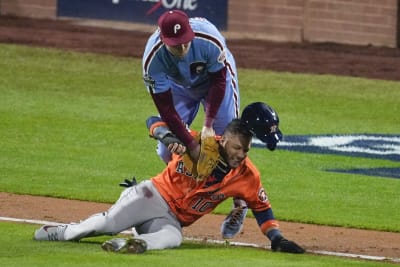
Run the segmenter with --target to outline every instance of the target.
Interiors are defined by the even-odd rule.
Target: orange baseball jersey
[[[172,159],[162,173],[152,178],[152,182],[169,205],[171,209],[178,219],[182,226],[188,226],[204,215],[209,213],[221,202],[230,197],[237,197],[246,201],[248,207],[252,210],[263,233],[265,233],[272,228],[278,228],[278,223],[274,218],[268,197],[261,183],[259,172],[248,157],[245,159],[240,166],[234,169],[230,169],[226,164],[221,162],[210,176],[205,180],[201,182],[196,182],[184,166],[182,157],[174,154]],[[226,174],[220,175],[225,166]]]

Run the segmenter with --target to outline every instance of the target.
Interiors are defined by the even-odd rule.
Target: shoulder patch
[[[143,76],[144,83],[147,88],[149,92],[154,92],[155,86],[155,80],[151,78],[152,77],[147,74]]]
[[[225,62],[226,58],[226,54],[225,50],[222,50],[218,58],[218,62],[223,63]]]
[[[264,202],[268,202],[268,197],[264,188],[260,188],[258,193],[258,197],[260,201]]]

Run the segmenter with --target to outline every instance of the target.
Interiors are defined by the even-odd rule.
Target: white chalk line
[[[384,261],[399,263],[400,262],[400,258],[395,258],[379,256],[363,255],[360,254],[344,253],[328,251],[318,250],[307,250],[307,253],[311,253],[313,254],[334,256],[341,257],[363,259],[365,260]],[[271,249],[266,246],[261,246],[256,244],[240,242],[236,242],[217,240],[205,239],[197,238],[187,237],[183,239],[188,241],[205,242],[213,244],[225,244],[233,246],[248,247],[260,248],[265,249]],[[41,220],[23,219],[7,217],[0,217],[0,221],[20,222],[32,224],[47,225],[58,225],[63,223],[60,223]],[[123,234],[132,234],[132,231],[124,231]]]

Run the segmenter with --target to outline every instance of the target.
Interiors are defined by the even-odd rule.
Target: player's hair
[[[251,139],[253,135],[252,134],[245,125],[244,125],[240,119],[233,119],[227,126],[224,131],[224,134],[231,133],[229,134],[236,135],[241,135],[249,139]]]

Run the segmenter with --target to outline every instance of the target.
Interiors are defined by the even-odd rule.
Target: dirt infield
[[[362,47],[327,44],[314,45],[308,44],[273,43],[259,40],[228,39],[228,43],[235,56],[239,67],[280,71],[325,74],[330,74],[392,80],[400,80],[400,50],[388,48]],[[78,25],[69,21],[55,21],[26,19],[0,16],[0,43],[12,43],[75,50],[73,51],[110,54],[123,57],[141,57],[148,32],[84,26]],[[287,238],[295,240],[309,250],[321,250],[396,258],[400,258],[400,233],[394,233],[292,223],[281,222],[281,228]],[[105,204],[31,196],[17,195],[6,193],[0,193],[0,216],[61,222],[78,221],[96,212],[104,211],[109,205]],[[219,228],[224,217],[215,215],[207,215],[192,226],[185,229],[186,236],[221,240]],[[254,219],[248,218],[243,231],[234,241],[266,245],[266,239],[259,230]]]

